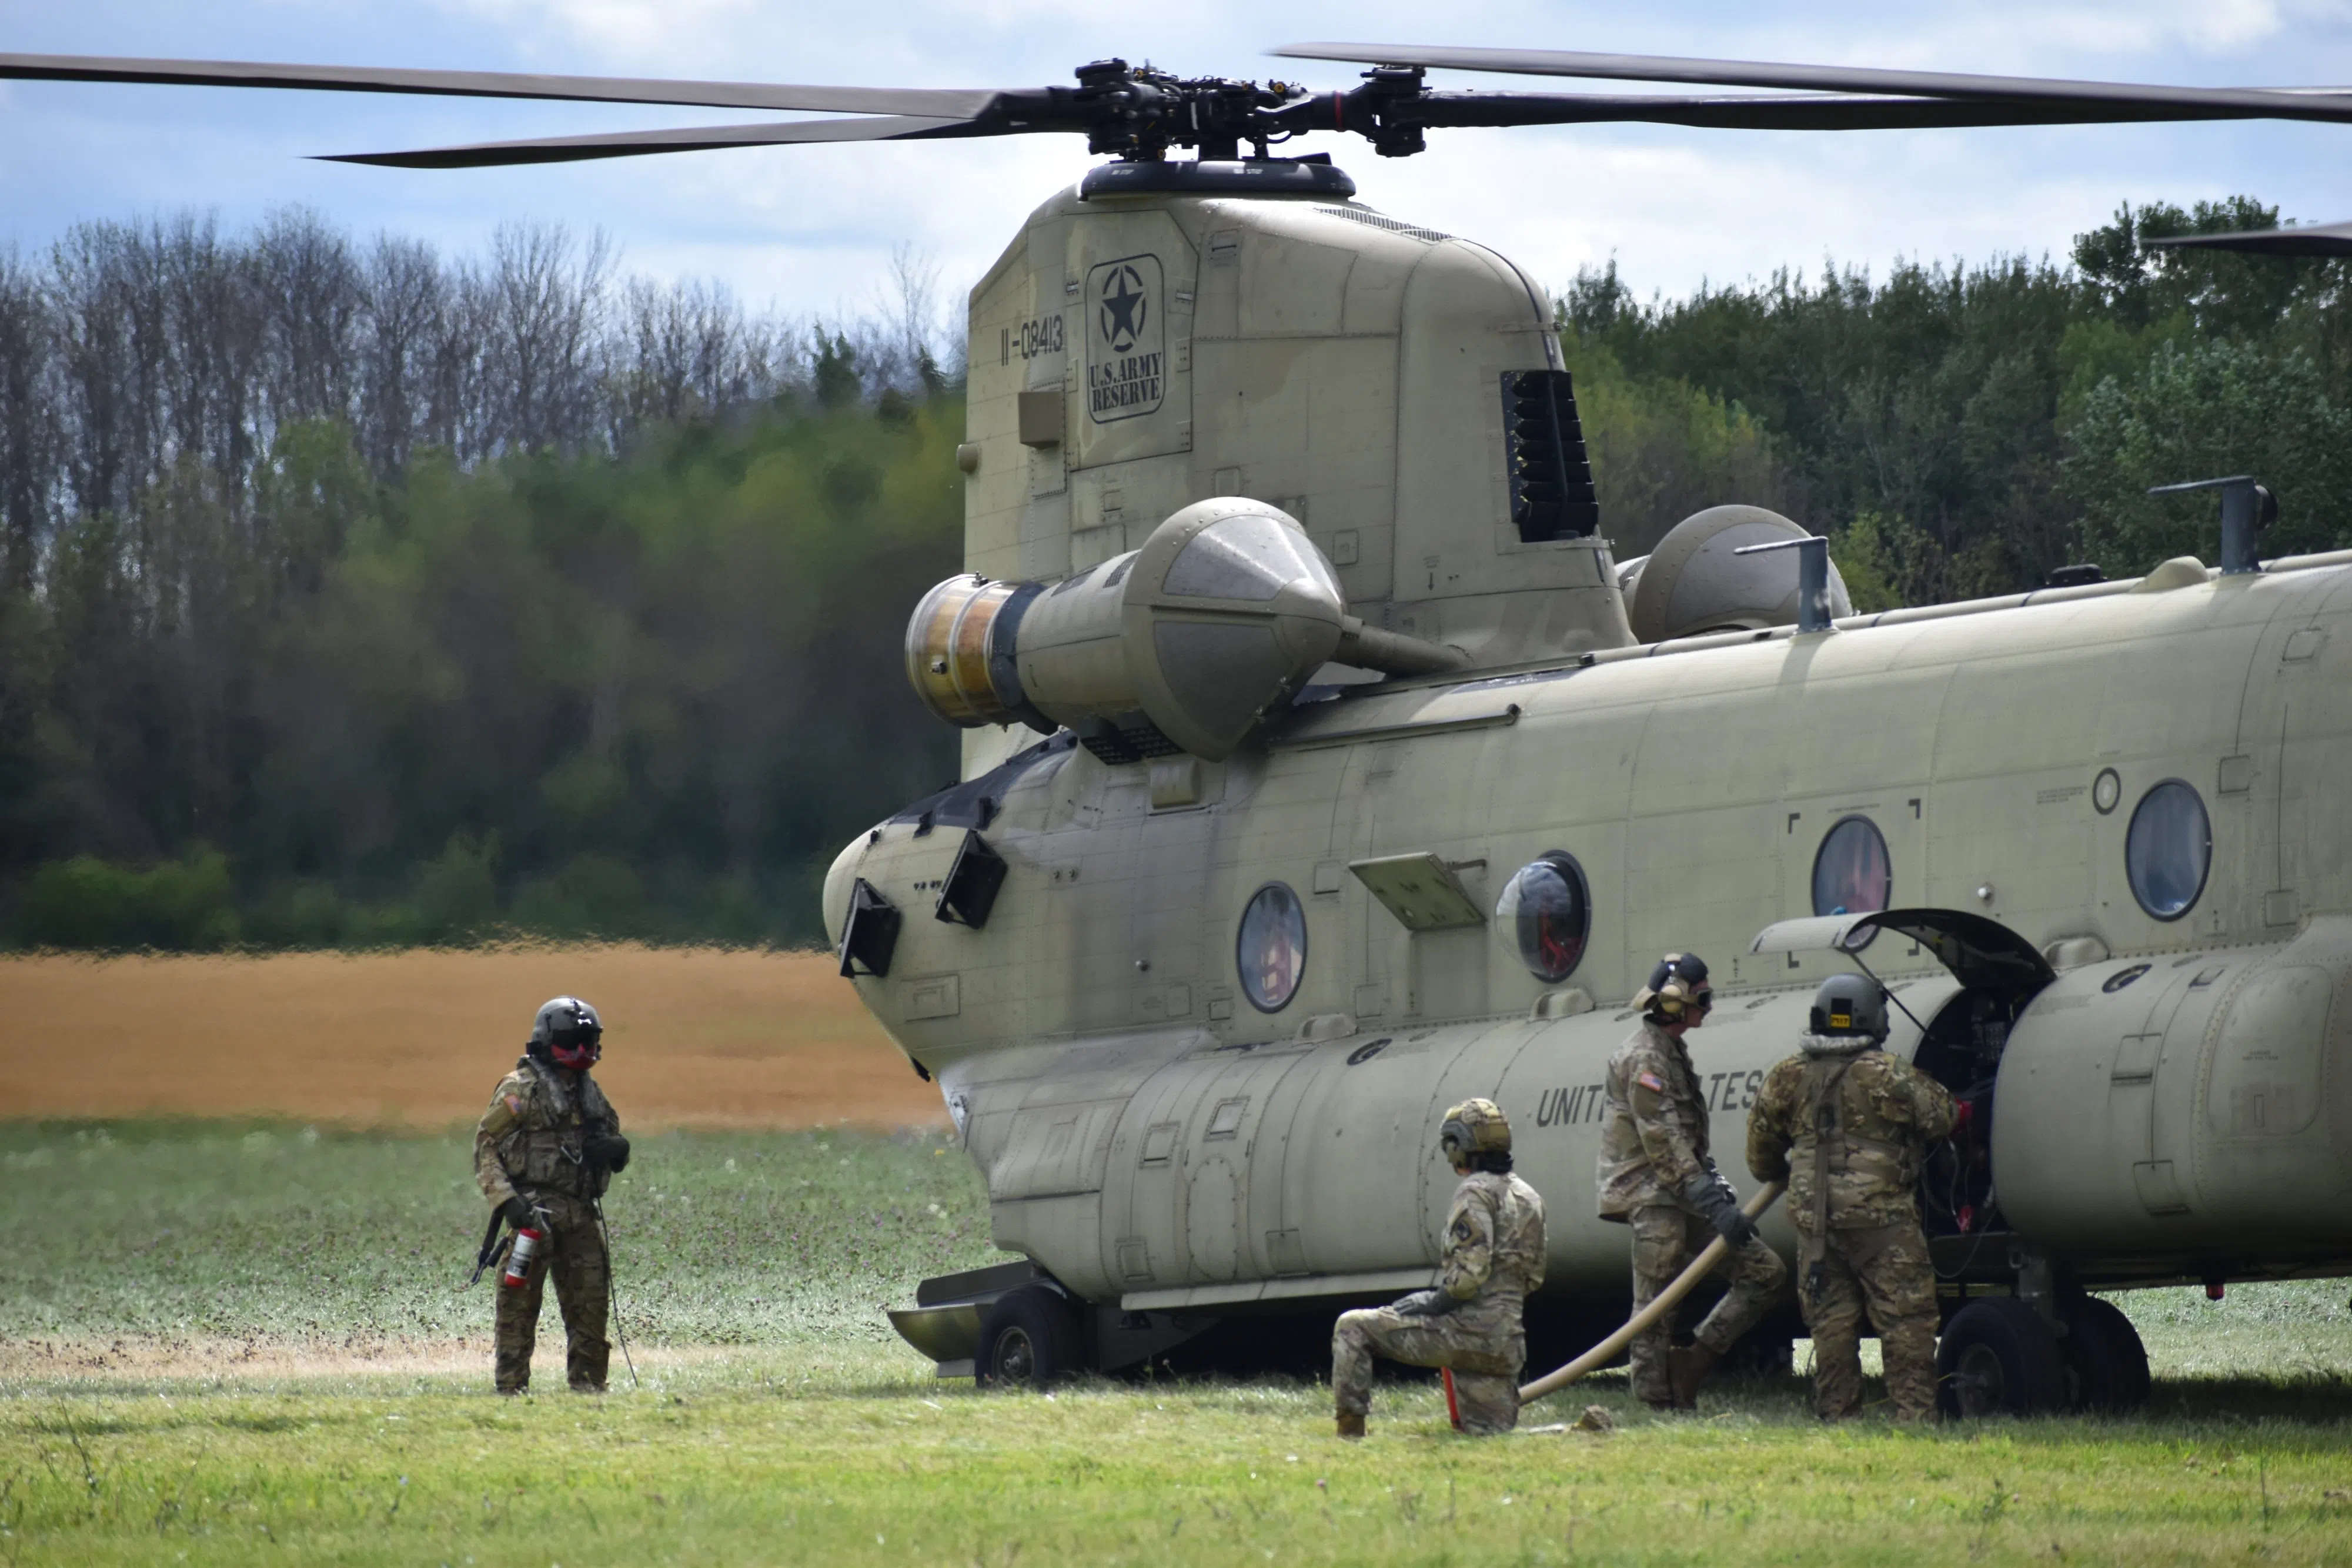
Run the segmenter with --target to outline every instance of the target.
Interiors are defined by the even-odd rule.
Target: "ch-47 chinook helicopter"
[[[967,728],[962,782],[893,814],[839,854],[824,894],[844,974],[944,1101],[988,1186],[995,1241],[1022,1260],[926,1283],[897,1325],[946,1373],[1007,1380],[1138,1364],[1223,1325],[1252,1332],[1427,1283],[1450,1180],[1433,1151],[1444,1107],[1483,1093],[1513,1117],[1520,1169],[1549,1200],[1550,1278],[1531,1325],[1624,1301],[1625,1233],[1591,1218],[1603,1061],[1628,1029],[1627,999],[1663,951],[1709,956],[1721,1002],[1691,1045],[1727,1149],[1768,1066],[1791,1049],[1821,977],[1866,965],[1899,1004],[1890,1044],[1955,1090],[1973,1113],[1922,1184],[1946,1303],[1947,1386],[1963,1410],[2131,1404],[2147,1393],[2147,1358],[2124,1315],[2087,1290],[2352,1272],[2352,830],[2326,782],[2352,764],[2352,552],[2261,562],[2266,494],[2249,477],[2221,480],[2222,559],[1972,602],[1852,616],[1822,540],[1756,507],[1713,507],[1622,563],[1604,536],[1549,300],[1528,274],[1488,248],[1371,210],[1328,157],[1270,155],[1305,132],[1353,132],[1400,156],[1438,127],[1640,120],[1703,127],[1826,130],[2268,118],[2352,122],[2352,93],[2157,87],[1595,55],[1336,45],[1281,52],[1371,66],[1347,91],[1188,78],[1104,60],[1065,87],[1006,92],[835,89],[7,56],[0,76],[841,110],[866,118],[492,143],[352,160],[455,168],[802,141],[1080,133],[1108,161],[1038,207],[971,296],[966,566],[914,612],[908,674],[935,713]],[[1641,96],[1433,91],[1430,68],[1770,89],[1773,96]]]

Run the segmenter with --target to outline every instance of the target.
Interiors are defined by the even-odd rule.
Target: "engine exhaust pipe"
[[[1227,757],[1283,707],[1317,668],[1332,660],[1396,674],[1438,674],[1467,665],[1462,653],[1372,627],[1348,613],[1336,570],[1293,517],[1263,502],[1227,497],[1189,506],[1160,523],[1141,547],[1053,584],[991,581],[971,573],[941,582],[921,600],[908,625],[905,647],[908,681],[935,715],[961,727],[1022,722],[1046,733],[1098,720],[1154,728],[1172,746],[1212,762]]]

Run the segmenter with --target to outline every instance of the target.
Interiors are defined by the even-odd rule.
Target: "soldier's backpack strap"
[[[1810,1231],[1801,1236],[1800,1263],[1804,1267],[1804,1287],[1808,1301],[1817,1302],[1826,1284],[1825,1255],[1830,1226],[1830,1191],[1834,1170],[1843,1165],[1839,1109],[1839,1089],[1856,1057],[1818,1058],[1806,1065],[1804,1085],[1806,1091],[1804,1124],[1810,1128],[1814,1141]]]

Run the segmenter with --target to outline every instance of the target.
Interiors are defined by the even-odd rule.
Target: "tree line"
[[[68,517],[101,513],[127,516],[180,464],[218,475],[236,502],[280,429],[307,420],[340,422],[374,480],[392,484],[425,448],[468,465],[514,452],[624,453],[646,433],[800,392],[829,403],[887,388],[936,392],[950,382],[956,350],[936,319],[935,270],[903,250],[880,309],[838,324],[752,313],[716,285],[623,277],[603,236],[582,239],[558,225],[506,225],[480,257],[445,256],[426,244],[386,234],[362,244],[305,210],[287,209],[244,235],[224,235],[208,216],[79,225],[40,256],[0,253],[0,580],[23,590],[38,571],[45,541]]]
[[[0,941],[63,946],[200,948],[463,941],[505,933],[799,942],[817,935],[813,888],[835,849],[887,802],[927,793],[953,773],[953,737],[908,711],[897,645],[908,606],[960,556],[958,351],[939,332],[927,268],[902,254],[889,296],[865,316],[824,322],[751,313],[714,287],[624,277],[603,244],[549,227],[503,230],[482,256],[451,258],[397,236],[363,244],[298,211],[232,237],[200,217],[79,226],[39,258],[0,258],[0,463],[6,572],[0,580]]]
[[[606,246],[551,228],[505,230],[482,256],[450,257],[395,236],[362,243],[298,211],[234,236],[194,216],[79,227],[42,255],[0,261],[0,945],[85,948],[364,946],[531,936],[797,943],[818,939],[815,889],[833,852],[878,814],[952,776],[955,740],[905,693],[898,643],[908,607],[960,559],[960,352],[936,321],[930,275],[903,256],[889,297],[864,317],[824,323],[749,312],[715,287],[625,277]],[[2149,499],[2148,485],[2252,470],[2280,497],[2268,555],[2352,542],[2352,334],[2342,263],[2160,249],[2152,238],[2274,222],[2275,211],[2245,199],[2126,210],[2078,238],[2069,257],[1837,269],[1646,300],[1610,265],[1561,290],[1559,315],[1610,534],[1630,557],[1689,512],[1730,499],[1767,504],[1826,534],[1859,603],[1929,602],[2026,587],[2086,559],[2118,576],[2217,546],[2212,501]]]
[[[2263,553],[2330,548],[2352,538],[2352,313],[2346,262],[2153,246],[2159,237],[2275,226],[2278,209],[2239,196],[2223,202],[2123,208],[2106,224],[2077,236],[2067,264],[2015,256],[1976,264],[1904,262],[1880,278],[1836,267],[1674,298],[1642,299],[1612,265],[1580,272],[1559,302],[1561,329],[1595,460],[1605,525],[1625,555],[1640,554],[1681,516],[1724,498],[1771,506],[1830,536],[1849,585],[1878,603],[1938,602],[2032,587],[2060,565],[2090,562],[2119,577],[2182,553],[2217,559],[2218,525],[2212,498],[2150,499],[2148,486],[2251,471],[2273,488],[2282,510]]]

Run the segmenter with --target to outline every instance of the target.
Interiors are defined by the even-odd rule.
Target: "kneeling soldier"
[[[593,1008],[575,998],[557,998],[540,1009],[526,1053],[499,1085],[476,1133],[474,1169],[487,1200],[519,1229],[528,1225],[543,1235],[520,1287],[497,1289],[495,1380],[500,1394],[521,1393],[528,1385],[544,1281],[551,1272],[567,1333],[567,1376],[573,1391],[602,1392],[605,1386],[610,1347],[606,1338],[609,1260],[595,1206],[614,1175],[627,1165],[630,1144],[618,1133],[617,1117],[589,1071],[601,1056],[601,1022]]]
[[[1886,1033],[1885,996],[1876,983],[1858,975],[1833,976],[1819,988],[1800,1052],[1775,1065],[1748,1116],[1748,1161],[1759,1180],[1790,1182],[1790,1212],[1801,1235],[1799,1302],[1814,1342],[1816,1410],[1823,1420],[1853,1416],[1861,1408],[1860,1324],[1864,1306],[1880,1336],[1888,1392],[1898,1421],[1933,1421],[1936,1414],[1935,1348],[1937,1322],[1934,1272],[1914,1196],[1927,1149],[1952,1131],[1955,1106],[1942,1085],[1880,1049]]]
[[[1347,1312],[1339,1319],[1334,1333],[1332,1375],[1339,1437],[1358,1439],[1365,1434],[1374,1354],[1408,1364],[1445,1368],[1452,1375],[1458,1429],[1477,1437],[1512,1430],[1518,1417],[1517,1382],[1527,1354],[1522,1322],[1522,1299],[1541,1285],[1546,1267],[1544,1205],[1533,1187],[1512,1172],[1511,1130],[1501,1110],[1488,1099],[1473,1099],[1449,1111],[1441,1129],[1441,1149],[1461,1181],[1447,1216],[1439,1286],[1405,1296],[1388,1307]]]

